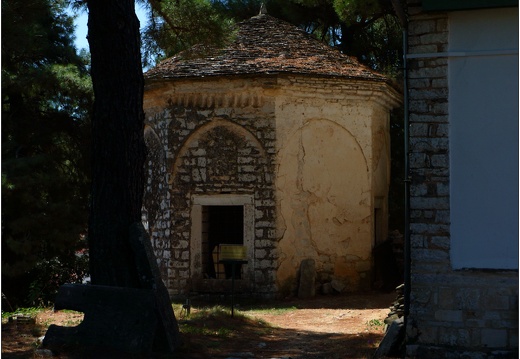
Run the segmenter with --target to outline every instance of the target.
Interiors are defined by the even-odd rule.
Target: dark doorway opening
[[[219,246],[222,244],[229,244],[244,245],[244,210],[243,206],[203,206],[202,211],[203,228],[202,237],[202,242],[204,277],[219,279],[231,278],[231,267],[228,265],[219,264]],[[235,278],[241,278],[241,267],[237,265]]]

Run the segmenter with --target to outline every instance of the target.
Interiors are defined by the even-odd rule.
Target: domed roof
[[[360,63],[354,58],[344,55],[337,50],[317,40],[300,28],[266,14],[262,13],[257,16],[251,18],[238,24],[238,31],[237,36],[233,43],[222,49],[207,50],[207,48],[195,47],[163,61],[144,75],[147,80],[158,80],[172,78],[196,78],[213,76],[288,74],[302,74],[333,77],[340,77],[374,81],[387,81],[386,77],[373,71]]]

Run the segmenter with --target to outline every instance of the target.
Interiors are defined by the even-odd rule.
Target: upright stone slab
[[[167,289],[162,280],[153,250],[149,236],[141,222],[136,222],[130,226],[129,234],[130,242],[135,254],[135,260],[141,283],[142,288],[150,289],[154,292],[156,314],[158,321],[155,338],[154,347],[154,351],[165,352],[172,352],[180,346],[180,335],[178,325],[173,310]]]
[[[315,296],[315,282],[316,278],[315,261],[314,259],[306,259],[301,262],[300,269],[300,278],[298,292],[298,297],[303,299],[310,298]]]
[[[401,317],[392,322],[388,330],[380,343],[380,344],[373,357],[373,358],[394,357],[401,357],[400,349],[404,342],[405,329],[404,326],[404,319],[405,318]]]

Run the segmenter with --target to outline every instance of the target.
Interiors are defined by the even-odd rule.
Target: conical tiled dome
[[[383,75],[374,72],[351,57],[342,54],[337,50],[318,41],[301,29],[266,14],[261,14],[238,24],[239,28],[236,40],[226,48],[212,51],[202,51],[197,47],[161,62],[154,68],[149,71],[145,75],[148,80],[157,79],[220,76],[264,74],[280,74],[284,73],[339,77],[378,81],[388,81]],[[203,56],[194,56],[197,52]]]

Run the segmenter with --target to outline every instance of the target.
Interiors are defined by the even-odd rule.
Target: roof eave
[[[226,79],[230,80],[243,78],[269,78],[276,79],[288,76],[302,76],[311,78],[332,79],[336,79],[366,84],[371,89],[369,97],[390,110],[399,106],[402,104],[402,92],[394,81],[384,77],[374,78],[335,75],[329,74],[310,74],[290,72],[270,72],[266,73],[223,75],[189,76],[152,77],[145,79],[145,91],[157,90],[167,84],[171,84],[177,81],[210,81],[222,79]]]
[[[357,76],[337,74],[330,74],[310,73],[291,71],[265,71],[267,72],[247,73],[223,74],[191,75],[177,75],[155,76],[145,77],[145,84],[159,83],[164,82],[181,80],[202,81],[207,79],[230,78],[242,78],[265,77],[292,76],[301,76],[323,78],[332,78],[361,81],[386,83],[398,90],[398,86],[395,85],[394,81],[383,76],[377,77]]]

